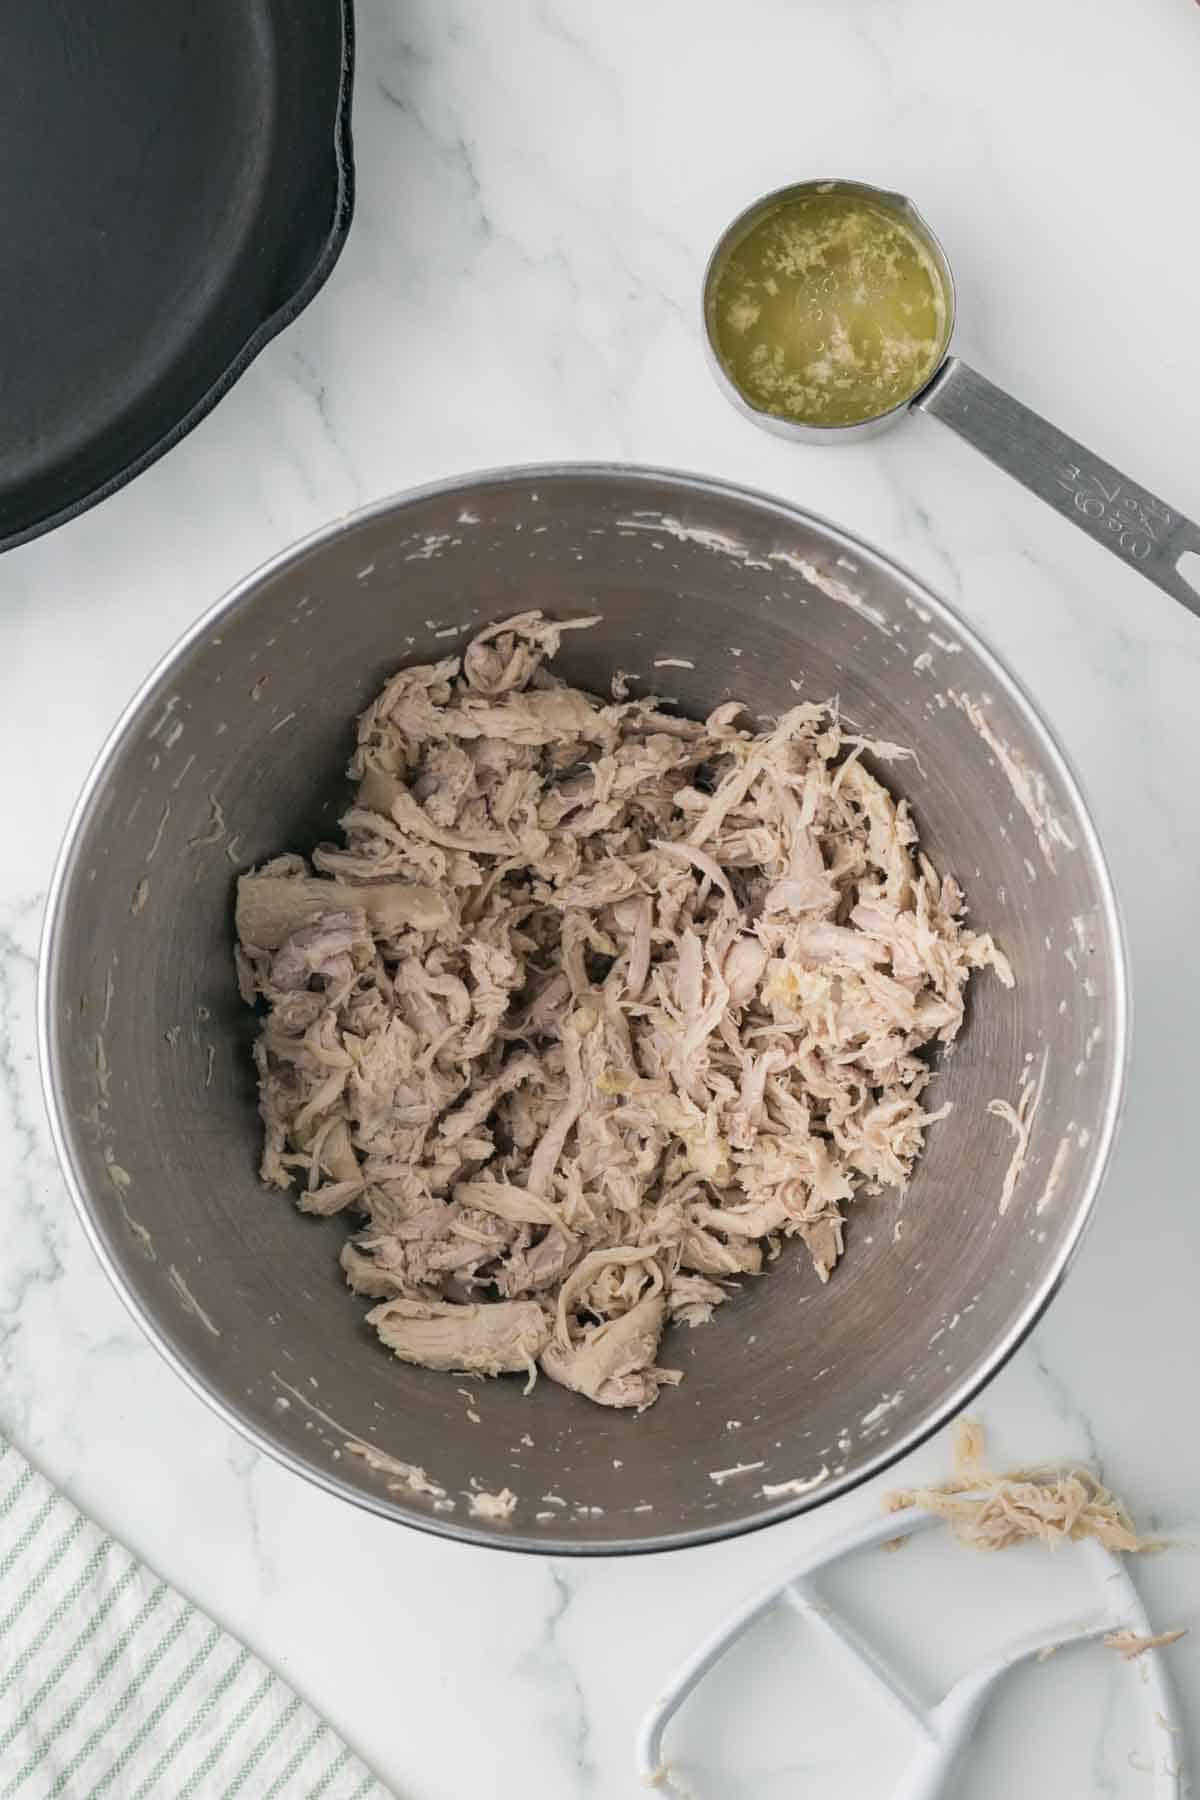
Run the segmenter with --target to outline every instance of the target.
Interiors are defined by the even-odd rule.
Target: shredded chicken
[[[1035,1115],[1039,1107],[1047,1071],[1049,1050],[1043,1052],[1041,1070],[1036,1079],[1029,1075],[1024,1082],[1015,1108],[1010,1102],[997,1098],[988,1103],[987,1110],[990,1115],[1002,1119],[1008,1126],[1016,1142],[1003,1181],[999,1202],[999,1212],[1003,1215],[1008,1209],[1025,1164]],[[1047,1182],[1047,1195],[1052,1194],[1052,1184]]]
[[[493,1521],[504,1521],[510,1519],[515,1511],[518,1497],[511,1489],[503,1488],[498,1494],[483,1491],[472,1493],[469,1498],[469,1510],[472,1517]]]
[[[297,1192],[303,1211],[357,1215],[340,1260],[350,1287],[377,1302],[368,1318],[396,1355],[432,1368],[543,1374],[604,1405],[645,1409],[679,1375],[656,1364],[667,1323],[697,1325],[798,1236],[824,1282],[842,1253],[844,1207],[859,1192],[906,1185],[933,1118],[920,1101],[932,1073],[926,1051],[959,1033],[970,971],[989,965],[1010,986],[1011,971],[989,936],[966,928],[962,890],[921,856],[910,811],[865,766],[866,740],[843,734],[834,708],[799,704],[761,732],[732,701],[699,723],[651,699],[606,701],[563,685],[546,667],[567,627],[530,612],[483,630],[461,656],[395,674],[360,720],[341,841],[243,875],[237,897],[240,990],[267,1008],[255,1052],[265,1133],[262,1179]]]
[[[978,1550],[1000,1550],[1033,1538],[1053,1549],[1065,1541],[1093,1538],[1112,1551],[1132,1554],[1154,1547],[1139,1536],[1127,1510],[1089,1470],[1079,1467],[1040,1469],[998,1474],[985,1467],[983,1429],[977,1421],[959,1421],[955,1455],[955,1476],[936,1486],[891,1492],[883,1502],[888,1512],[916,1508],[935,1512],[949,1520],[957,1540]]]
[[[1188,1635],[1186,1628],[1180,1628],[1149,1636],[1137,1634],[1131,1630],[1121,1630],[1106,1634],[1103,1639],[1104,1646],[1118,1651],[1126,1661],[1133,1660],[1150,1650],[1166,1647],[1179,1641]]]
[[[431,1479],[420,1466],[401,1461],[358,1441],[348,1441],[345,1447],[349,1453],[363,1459],[370,1468],[398,1478],[388,1483],[389,1491],[406,1490],[441,1500],[446,1500],[446,1490]]]

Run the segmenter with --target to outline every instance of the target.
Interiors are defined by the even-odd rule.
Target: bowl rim
[[[555,461],[483,468],[410,487],[338,516],[266,559],[211,604],[155,663],[119,714],[95,758],[70,815],[49,884],[39,949],[36,1012],[39,1073],[54,1149],[77,1215],[102,1267],[130,1314],[173,1371],[230,1427],[260,1451],[328,1493],[378,1515],[452,1541],[522,1553],[567,1557],[605,1557],[685,1549],[730,1539],[800,1516],[853,1491],[901,1461],[964,1410],[1015,1354],[1059,1291],[1095,1212],[1097,1196],[1109,1168],[1127,1094],[1131,1041],[1130,965],[1126,929],[1112,874],[1084,790],[1071,760],[1029,693],[973,625],[901,562],[818,513],[756,488],[704,474],[650,465],[601,461]],[[127,733],[157,688],[207,634],[269,579],[319,548],[370,523],[416,504],[492,486],[582,479],[672,485],[679,493],[744,502],[825,534],[833,545],[904,581],[916,599],[969,644],[992,680],[1026,719],[1040,744],[1048,769],[1074,807],[1083,833],[1079,846],[1095,871],[1103,920],[1113,947],[1113,1032],[1108,1085],[1071,1229],[984,1362],[950,1386],[927,1420],[879,1448],[863,1465],[806,1492],[732,1521],[596,1543],[565,1537],[536,1537],[411,1510],[390,1495],[364,1493],[272,1439],[211,1384],[128,1285],[121,1262],[104,1239],[83,1170],[74,1156],[61,1101],[62,1041],[54,1006],[64,948],[66,901],[76,874],[79,845],[94,802]]]

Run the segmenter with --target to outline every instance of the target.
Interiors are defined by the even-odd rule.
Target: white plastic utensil
[[[1093,1641],[1110,1632],[1129,1631],[1146,1638],[1153,1635],[1143,1604],[1122,1560],[1092,1539],[1077,1547],[1094,1573],[1102,1609],[1092,1618],[1033,1634],[971,1668],[932,1708],[924,1708],[861,1636],[820,1599],[813,1582],[822,1570],[860,1551],[946,1523],[937,1513],[916,1510],[872,1519],[812,1553],[788,1576],[741,1608],[704,1641],[673,1678],[642,1721],[637,1744],[637,1772],[647,1785],[670,1784],[661,1749],[666,1728],[689,1694],[742,1635],[776,1604],[787,1604],[844,1653],[861,1677],[917,1737],[918,1746],[891,1800],[934,1800],[946,1790],[961,1752],[997,1682],[1018,1664],[1043,1653]],[[1141,1687],[1149,1731],[1162,1736],[1154,1754],[1153,1800],[1182,1800],[1182,1770],[1174,1763],[1175,1723],[1169,1682],[1159,1653],[1150,1648],[1139,1659],[1145,1672]]]

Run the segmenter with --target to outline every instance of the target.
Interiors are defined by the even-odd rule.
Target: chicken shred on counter
[[[1104,1646],[1115,1650],[1127,1661],[1135,1660],[1148,1651],[1167,1647],[1180,1641],[1188,1635],[1187,1628],[1179,1628],[1151,1635],[1140,1635],[1130,1630],[1120,1630],[1105,1635],[1102,1641]]]
[[[1037,1540],[1052,1549],[1065,1542],[1091,1538],[1117,1553],[1136,1553],[1159,1547],[1139,1535],[1127,1509],[1086,1467],[1043,1468],[999,1474],[985,1467],[983,1429],[977,1420],[961,1419],[956,1429],[955,1476],[934,1486],[892,1492],[885,1496],[884,1505],[889,1512],[917,1508],[935,1512],[947,1520],[959,1541],[973,1548],[989,1551],[1009,1548],[1022,1541]]]
[[[923,1052],[959,1033],[970,971],[990,965],[1007,986],[1013,977],[990,937],[965,927],[962,890],[921,855],[909,810],[866,767],[870,743],[842,731],[834,708],[801,703],[760,731],[736,701],[697,722],[652,699],[607,701],[564,685],[548,669],[567,624],[530,611],[481,631],[461,656],[398,672],[361,717],[350,773],[356,785],[337,843],[278,858],[238,882],[238,975],[244,998],[267,1005],[255,1050],[264,1133],[262,1179],[297,1194],[302,1211],[355,1216],[340,1258],[350,1288],[376,1303],[367,1317],[397,1357],[435,1369],[546,1376],[605,1406],[645,1409],[679,1374],[657,1363],[666,1324],[698,1325],[797,1236],[825,1282],[843,1251],[843,1209],[857,1192],[906,1185],[932,1119],[920,1100],[933,1072]]]

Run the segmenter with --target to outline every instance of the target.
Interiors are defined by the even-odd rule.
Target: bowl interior
[[[435,1529],[542,1548],[651,1547],[723,1534],[842,1492],[943,1420],[997,1367],[1054,1289],[1080,1231],[1111,1140],[1121,1082],[1125,1029],[1123,958],[1108,880],[1072,781],[1021,695],[960,623],[900,570],[829,527],[776,503],[705,482],[638,471],[570,469],[483,477],[372,511],[277,563],[202,622],[143,690],[111,742],[77,816],[52,899],[43,1000],[49,1085],[63,1157],[99,1250],[145,1324],[194,1383],[259,1442],[331,1488]],[[917,758],[883,771],[913,802],[926,853],[966,887],[973,924],[993,931],[1015,967],[1015,992],[985,973],[974,980],[968,1026],[930,1091],[929,1105],[950,1101],[907,1194],[859,1200],[851,1210],[844,1261],[822,1288],[797,1244],[701,1329],[671,1331],[662,1357],[687,1377],[642,1418],[604,1410],[545,1381],[527,1399],[517,1379],[473,1383],[402,1366],[377,1344],[335,1261],[346,1224],[304,1217],[256,1178],[260,1136],[250,1052],[255,1016],[238,1001],[232,974],[232,900],[236,872],[285,849],[306,849],[335,830],[355,715],[396,666],[443,656],[483,622],[533,605],[560,616],[600,613],[595,630],[567,634],[557,666],[570,681],[605,692],[617,668],[697,715],[735,695],[764,715],[831,694],[865,734],[910,746]],[[1000,1200],[1015,1141],[988,1101],[1016,1102],[1032,1083],[1029,1154],[1005,1211]],[[357,1441],[425,1471],[445,1497],[417,1493],[346,1448]],[[475,1486],[520,1497],[509,1525],[471,1519],[467,1497]]]

